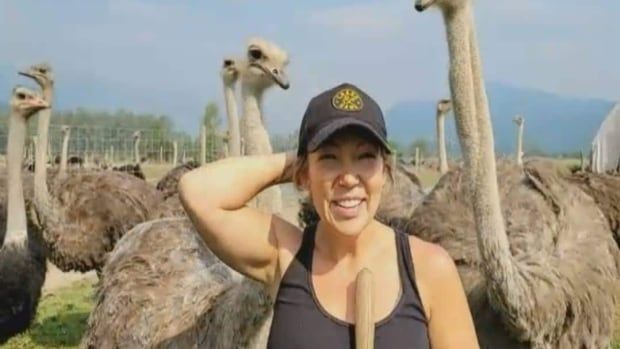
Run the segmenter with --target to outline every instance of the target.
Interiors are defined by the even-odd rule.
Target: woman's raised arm
[[[296,233],[298,228],[277,216],[245,206],[248,201],[261,191],[269,186],[290,180],[290,168],[295,159],[295,153],[279,153],[277,154],[228,158],[207,164],[185,174],[179,182],[180,200],[190,218],[210,249],[225,263],[242,274],[271,285],[275,280],[278,258],[278,235]]]

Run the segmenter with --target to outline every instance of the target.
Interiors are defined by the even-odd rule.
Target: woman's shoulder
[[[456,266],[450,254],[440,245],[423,240],[415,236],[412,235],[408,236],[411,252],[415,266],[416,273],[427,275],[433,278],[458,277]]]
[[[425,241],[415,236],[408,236],[415,272],[416,281],[425,310],[429,319],[435,304],[442,301],[442,297],[452,297],[454,292],[462,289],[460,277],[454,261],[449,254],[444,248],[437,244]]]

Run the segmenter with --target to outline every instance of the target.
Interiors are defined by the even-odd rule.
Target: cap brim
[[[346,117],[334,121],[326,125],[317,132],[312,139],[309,140],[307,147],[307,152],[313,152],[327,139],[336,132],[346,127],[354,126],[363,128],[376,138],[376,139],[385,149],[390,155],[392,152],[390,146],[379,133],[366,123],[355,118],[351,117]]]

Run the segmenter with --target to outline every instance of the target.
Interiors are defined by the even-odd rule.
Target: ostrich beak
[[[435,1],[436,0],[416,0],[415,7],[415,8],[418,12],[422,12],[424,11],[432,5]]]
[[[39,110],[46,109],[50,108],[50,104],[42,98],[40,97],[35,97],[31,102],[32,108],[35,109]]]
[[[34,75],[27,71],[18,71],[18,75],[20,75],[30,78],[34,79],[35,77]]]
[[[289,82],[288,77],[284,70],[274,67],[270,67],[264,64],[257,62],[251,63],[251,65],[260,69],[268,75],[282,88],[286,90],[291,86]]]

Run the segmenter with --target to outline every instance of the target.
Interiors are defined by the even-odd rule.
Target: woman
[[[311,100],[301,123],[297,153],[231,158],[209,164],[186,174],[179,183],[181,201],[210,249],[232,268],[269,286],[275,298],[274,315],[268,345],[270,349],[293,348],[354,348],[354,301],[356,276],[363,267],[370,269],[374,277],[375,348],[437,348],[478,348],[473,322],[458,274],[451,257],[440,247],[393,230],[374,219],[384,186],[391,176],[391,155],[381,110],[374,100],[354,85],[343,84],[319,94]],[[288,181],[292,178],[299,189],[307,190],[321,219],[318,224],[306,228],[304,232],[280,217],[245,206],[246,202],[268,186]]]

